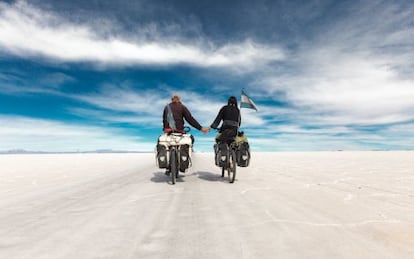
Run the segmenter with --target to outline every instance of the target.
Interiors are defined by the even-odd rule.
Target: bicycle
[[[162,142],[166,146],[166,150],[168,155],[168,162],[167,169],[170,175],[172,184],[176,184],[176,180],[179,176],[179,171],[184,172],[190,166],[191,160],[190,158],[191,154],[191,147],[192,143],[191,138],[187,133],[190,131],[190,127],[185,127],[184,132],[173,132],[166,134],[164,139],[161,139],[160,143]],[[183,151],[183,146],[185,149],[185,145],[189,146],[188,147],[188,154],[181,154]]]
[[[219,160],[220,161],[216,161],[216,163],[222,170],[222,177],[226,176],[225,175],[226,170],[227,171],[229,183],[234,183],[236,177],[237,159],[236,155],[237,145],[233,138],[231,141],[229,141],[219,144],[215,144],[217,145],[221,145],[220,153],[218,158],[215,158]],[[225,149],[224,153],[223,149]]]

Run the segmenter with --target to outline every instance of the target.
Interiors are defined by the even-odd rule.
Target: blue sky
[[[242,129],[247,133],[253,150],[264,151],[414,149],[414,6],[411,0],[387,1],[263,1],[163,1],[159,0],[145,1],[63,1],[35,0],[31,1],[0,1],[0,150],[21,149],[36,151],[84,151],[102,149],[141,151],[152,151],[162,126],[162,109],[173,93],[178,93],[195,118],[204,126],[209,126],[230,95],[239,96],[243,87],[259,108],[259,112],[242,108]],[[205,135],[192,128],[196,140],[195,151],[211,151],[215,132]]]

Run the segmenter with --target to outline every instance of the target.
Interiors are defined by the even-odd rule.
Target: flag
[[[250,97],[242,90],[241,95],[241,101],[240,108],[248,108],[253,109],[257,111],[258,111],[258,109],[256,105]]]

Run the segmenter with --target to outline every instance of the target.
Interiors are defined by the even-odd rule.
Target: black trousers
[[[230,128],[222,129],[218,135],[216,137],[216,141],[217,143],[221,142],[225,142],[229,143],[232,142],[237,135],[238,131],[238,128],[235,127],[233,128],[234,127]]]

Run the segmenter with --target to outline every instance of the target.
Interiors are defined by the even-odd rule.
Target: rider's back
[[[169,128],[171,128],[171,125],[169,125],[168,120],[168,105],[170,109],[173,117],[173,118],[175,122],[175,128],[180,131],[184,130],[184,119],[192,126],[200,131],[202,127],[198,122],[198,121],[194,119],[187,107],[180,102],[171,102],[171,103],[167,105],[164,109],[163,116],[163,125],[164,129]]]

